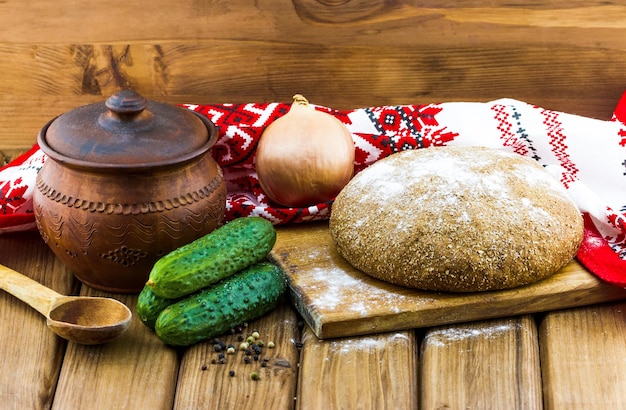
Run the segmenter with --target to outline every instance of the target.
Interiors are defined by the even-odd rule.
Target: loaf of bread
[[[483,147],[437,147],[400,152],[378,161],[356,175],[340,193],[333,204],[329,225],[331,235],[339,253],[353,266],[369,275],[394,284],[431,291],[468,292],[505,289],[533,283],[549,276],[571,261],[580,246],[583,235],[583,221],[580,213],[561,184],[534,160],[520,155]]]

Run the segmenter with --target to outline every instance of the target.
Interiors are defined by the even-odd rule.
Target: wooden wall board
[[[384,105],[432,103],[450,101],[485,101],[508,97],[556,110],[608,120],[626,85],[626,51],[622,40],[626,32],[626,6],[597,2],[523,2],[517,3],[469,1],[461,5],[444,2],[357,0],[330,3],[313,0],[278,1],[274,0],[184,0],[176,3],[157,0],[148,8],[137,2],[60,1],[34,4],[8,0],[0,2],[0,150],[25,150],[32,145],[41,126],[56,115],[90,102],[102,101],[122,87],[130,87],[149,98],[171,103],[223,103],[289,101],[294,93],[303,93],[314,103],[342,109]]]

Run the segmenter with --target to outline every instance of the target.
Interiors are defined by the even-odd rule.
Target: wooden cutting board
[[[291,298],[297,310],[320,339],[384,332],[524,314],[626,299],[626,290],[601,281],[591,274],[575,260],[551,277],[531,285],[508,290],[459,294],[421,291],[394,285],[373,278],[355,269],[337,253],[326,222],[277,227],[277,241],[270,256],[287,273]]]

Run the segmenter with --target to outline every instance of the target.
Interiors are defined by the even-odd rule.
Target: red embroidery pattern
[[[605,239],[609,245],[614,251],[621,259],[626,260],[626,214],[620,214],[614,211],[609,207],[607,207],[607,217],[609,222],[614,226],[618,228],[620,233],[615,237],[605,237]]]
[[[15,213],[18,208],[26,202],[24,195],[28,187],[23,184],[21,177],[13,181],[7,179],[0,187],[0,214],[6,215]]]
[[[622,124],[622,125],[626,125],[626,93],[624,93],[621,98],[611,118],[611,122],[618,122]],[[618,133],[619,137],[621,137],[619,144],[622,148],[626,146],[626,130],[623,126]]]
[[[621,128],[618,132],[618,136],[621,137],[620,140],[619,145],[622,147],[626,147],[626,128]]]
[[[14,160],[7,166],[0,169],[0,186],[0,215],[12,215],[22,213],[27,213],[32,214],[32,209],[27,209],[31,202],[30,198],[26,197],[26,193],[32,181],[45,162],[45,156],[42,152],[38,150],[38,146],[34,146],[30,150]]]
[[[501,139],[504,147],[512,147],[515,153],[526,156],[529,151],[525,143],[519,139],[513,131],[514,125],[507,110],[507,106],[500,104],[495,104],[490,107],[495,113],[494,118],[498,124],[497,127],[501,134]]]
[[[377,133],[366,138],[374,145],[381,149],[384,156],[404,150],[444,145],[454,139],[459,134],[446,131],[446,128],[441,126],[436,119],[436,115],[443,109],[435,105],[417,105],[415,106],[390,106],[376,107],[365,109],[368,117],[372,124],[376,129]]]
[[[620,106],[619,104],[615,112],[612,116],[610,121],[613,122],[619,123],[621,126],[617,134],[620,138],[618,145],[623,148],[626,147],[626,119],[625,115],[626,107],[626,93],[620,101]],[[622,161],[622,166],[626,169],[626,160]],[[622,175],[626,176],[626,171],[625,169]]]
[[[552,151],[565,171],[562,174],[560,182],[567,188],[571,183],[575,181],[579,170],[569,157],[567,151],[568,147],[565,141],[565,136],[562,132],[562,125],[557,112],[544,109],[542,109],[541,114],[544,118],[543,123],[546,127],[549,142],[552,147]]]
[[[206,116],[219,128],[219,138],[211,150],[216,161],[223,167],[235,167],[252,168],[254,164],[254,154],[257,142],[265,128],[268,124],[288,112],[290,105],[275,103],[271,104],[231,104],[196,106],[187,105],[186,107]]]

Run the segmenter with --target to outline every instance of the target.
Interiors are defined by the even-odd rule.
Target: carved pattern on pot
[[[131,249],[126,246],[122,246],[115,249],[105,253],[101,253],[100,257],[107,260],[121,265],[126,267],[130,266],[134,264],[139,260],[148,256],[148,253],[140,249]]]
[[[59,247],[57,240],[61,238],[63,225],[63,219],[58,213],[46,212],[41,204],[35,204],[34,211],[36,219],[36,224],[41,236],[45,243],[50,245],[51,240],[55,240],[54,246]],[[47,229],[45,230],[41,222],[44,217],[46,220]]]
[[[212,179],[208,184],[197,190],[172,198],[156,201],[129,204],[107,203],[72,197],[56,190],[40,178],[37,179],[37,188],[41,194],[51,200],[65,205],[69,207],[107,214],[124,215],[131,215],[144,214],[156,212],[161,212],[192,204],[210,197],[213,193],[221,184],[221,171],[217,176]]]
[[[181,216],[179,210],[175,219],[168,217],[168,211],[178,208],[182,201],[165,201],[178,205],[174,207],[151,206],[134,206],[124,209],[142,209],[147,211],[138,213],[123,213],[125,223],[111,224],[104,223],[103,219],[83,218],[77,219],[81,214],[68,214],[66,218],[45,208],[39,204],[35,207],[38,228],[45,242],[61,249],[67,255],[73,258],[79,253],[86,255],[92,250],[96,235],[107,238],[107,244],[117,247],[106,250],[100,250],[99,256],[106,261],[117,263],[127,267],[148,256],[149,252],[139,248],[131,248],[125,245],[131,236],[134,243],[139,242],[149,245],[166,235],[175,240],[187,235],[190,229],[196,232],[204,232],[208,222],[221,220],[225,199],[225,189],[217,177],[198,192],[203,192],[202,196],[196,193],[181,196],[181,198],[194,198],[194,202],[205,201],[203,208],[194,212],[191,207],[184,207],[185,216]],[[105,209],[117,208],[114,203],[100,206],[101,202],[73,200],[51,188],[46,183],[39,183],[37,187],[48,187],[47,192],[57,192],[54,196],[46,195],[51,199],[57,199],[57,203],[69,206],[79,203],[88,205],[76,207],[80,210],[91,213],[95,209],[104,213]],[[65,248],[59,244],[63,242],[62,237],[68,235],[74,238],[73,242],[80,250]],[[150,212],[160,212],[159,220],[148,222],[141,216]],[[216,198],[210,197],[216,189],[220,189]],[[46,220],[47,230],[41,225],[40,220]]]

